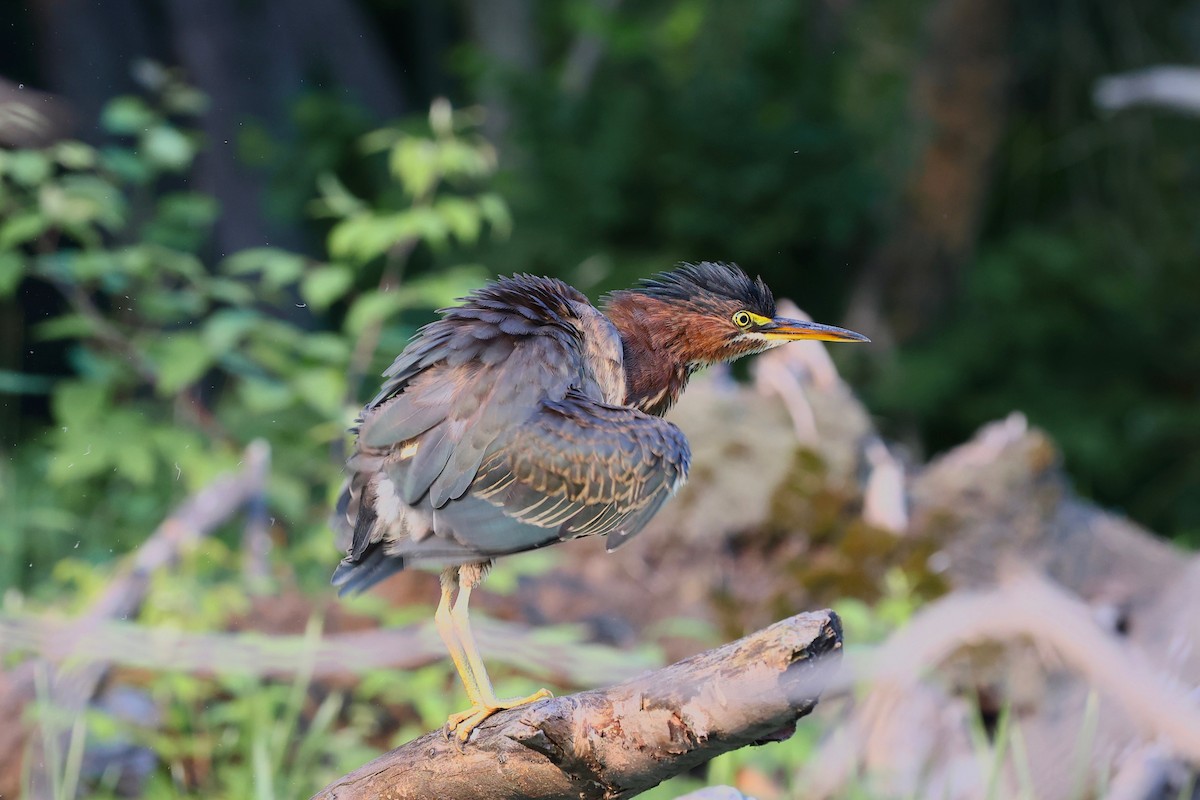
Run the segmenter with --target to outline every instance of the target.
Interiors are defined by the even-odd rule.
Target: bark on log
[[[324,788],[313,800],[354,800],[438,797],[548,800],[630,797],[732,749],[790,737],[796,720],[810,712],[841,656],[841,630],[838,618],[830,610],[796,615],[732,643],[610,688],[550,699],[498,714],[479,727],[464,748],[437,730],[386,754]]]

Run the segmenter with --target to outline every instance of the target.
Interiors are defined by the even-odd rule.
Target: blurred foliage
[[[838,12],[822,4],[768,0],[751,4],[727,4],[693,0],[670,0],[622,6],[618,14],[601,11],[596,3],[542,5],[539,32],[556,67],[511,77],[513,168],[502,185],[518,219],[517,234],[494,254],[497,268],[556,273],[584,287],[620,287],[681,260],[732,260],[758,271],[780,288],[803,286],[818,312],[832,313],[850,284],[849,266],[868,237],[884,186],[869,160],[878,140],[857,104],[858,94],[887,95],[876,60],[853,61],[862,45],[836,32]],[[583,34],[596,37],[605,51],[598,69],[583,85],[564,87],[562,55]],[[467,49],[458,60],[467,76],[492,77],[497,67]],[[848,58],[829,58],[831,49],[850,49]],[[879,12],[861,11],[863,21],[873,21]]]
[[[63,297],[62,311],[33,325],[36,341],[66,340],[71,374],[58,380],[8,374],[18,392],[50,392],[51,426],[20,444],[0,483],[0,537],[7,585],[34,587],[64,552],[86,558],[107,557],[140,542],[178,498],[234,466],[250,439],[266,437],[281,468],[271,472],[270,505],[277,534],[303,540],[310,536],[322,541],[322,572],[333,555],[324,523],[344,432],[357,410],[364,376],[377,374],[414,329],[401,316],[442,306],[485,279],[482,268],[453,265],[454,247],[509,228],[508,210],[497,195],[480,190],[496,163],[493,151],[470,132],[470,122],[444,102],[435,105],[425,134],[383,129],[362,139],[359,158],[382,161],[398,189],[390,206],[367,206],[330,175],[323,176],[319,211],[330,220],[328,262],[268,247],[252,248],[206,264],[203,247],[218,210],[211,197],[176,188],[197,153],[198,138],[181,123],[203,109],[204,98],[163,70],[148,99],[122,96],[107,106],[102,122],[116,143],[99,148],[68,140],[45,150],[0,151],[0,301],[35,283],[51,287]],[[398,283],[405,261],[419,248],[448,263],[439,272]]]
[[[113,556],[139,544],[179,499],[235,465],[251,439],[267,438],[276,464],[268,491],[273,534],[289,540],[287,567],[292,579],[324,586],[335,554],[325,521],[345,430],[359,407],[359,394],[414,329],[405,312],[423,317],[484,280],[482,268],[453,264],[457,249],[511,226],[504,202],[483,188],[495,167],[495,153],[471,131],[473,117],[437,102],[426,125],[375,131],[355,144],[359,158],[381,164],[395,187],[368,205],[326,172],[314,210],[328,221],[328,262],[264,246],[206,262],[205,243],[218,210],[211,197],[177,188],[201,144],[185,123],[204,108],[204,99],[170,72],[152,67],[148,97],[119,97],[107,107],[102,123],[116,142],[99,148],[68,140],[48,149],[0,151],[0,299],[18,297],[32,285],[50,286],[62,297],[61,312],[35,324],[36,341],[65,341],[72,374],[57,378],[5,373],[6,389],[50,395],[51,426],[21,442],[0,469],[0,540],[3,586],[22,588],[66,611],[78,610],[108,585]],[[87,775],[79,741],[116,742],[149,750],[160,766],[143,775],[146,796],[304,797],[389,745],[443,723],[455,698],[451,674],[437,664],[405,675],[365,679],[350,693],[315,687],[303,669],[291,684],[246,677],[201,678],[169,673],[134,680],[162,718],[130,722],[95,711],[73,725],[67,754],[52,749],[56,797],[86,783],[94,797],[115,796],[121,771]],[[145,624],[199,630],[223,629],[249,606],[235,551],[219,539],[202,543],[174,573],[156,575],[142,615]],[[446,263],[429,276],[399,280],[413,253]]]

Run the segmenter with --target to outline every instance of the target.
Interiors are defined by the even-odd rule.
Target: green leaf
[[[208,236],[219,213],[219,203],[208,195],[192,192],[177,192],[163,196],[157,205],[154,218],[144,230],[145,239],[175,250],[194,251],[200,247]]]
[[[199,227],[211,225],[217,219],[219,208],[216,199],[209,195],[196,192],[176,192],[163,196],[159,203],[158,213],[171,218],[178,223]]]
[[[189,166],[195,153],[195,149],[190,139],[177,129],[164,123],[151,128],[143,134],[140,140],[141,151],[148,161],[164,170],[181,171]]]
[[[301,283],[300,293],[307,304],[318,310],[324,310],[334,302],[344,297],[353,284],[353,273],[347,266],[333,264],[319,267],[308,272]]]
[[[141,316],[146,320],[159,323],[164,326],[181,322],[192,322],[207,311],[211,303],[210,299],[197,292],[172,290],[169,286],[150,285],[138,293],[134,299]]]
[[[328,172],[324,172],[317,176],[317,184],[320,195],[320,199],[329,213],[339,217],[347,217],[363,211],[368,207],[364,202],[348,190],[335,174]]]
[[[88,426],[92,423],[99,420],[108,404],[108,393],[103,389],[90,382],[78,381],[63,381],[55,388],[51,403],[56,423],[60,426],[69,430],[71,426]]]
[[[122,272],[140,278],[147,278],[156,271],[157,267],[156,253],[158,249],[144,244],[137,244],[122,249],[115,252]]]
[[[96,161],[96,152],[93,147],[78,141],[68,140],[57,143],[54,147],[53,152],[55,160],[62,166],[70,170],[84,170],[94,168]]]
[[[392,148],[398,141],[406,136],[395,127],[387,127],[367,133],[360,138],[360,145],[362,152],[367,153],[381,152]]]
[[[205,284],[205,289],[213,300],[238,306],[251,304],[255,298],[252,289],[246,283],[233,279],[217,277],[208,280]]]
[[[384,254],[397,245],[416,239],[424,239],[433,244],[441,244],[445,240],[447,233],[446,225],[432,208],[417,208],[385,215],[362,215],[350,218],[334,226],[329,236],[329,251],[334,258],[365,262]]]
[[[350,342],[344,337],[331,333],[311,333],[302,337],[298,343],[299,350],[307,358],[339,366],[344,369],[350,354]]]
[[[111,470],[135,483],[145,485],[154,478],[156,463],[151,442],[145,435],[148,425],[144,412],[110,406],[107,394],[93,390],[91,394],[99,399],[99,407],[84,415],[79,413],[80,406],[72,406],[60,421],[65,421],[55,437],[56,449],[48,473],[50,480],[60,483],[79,481]]]
[[[238,383],[237,388],[240,402],[250,412],[267,413],[281,410],[291,405],[294,397],[292,389],[282,382],[264,380],[255,378],[248,378]]]
[[[89,442],[82,446],[73,446],[79,437],[72,437],[71,444],[62,446],[53,454],[46,473],[49,481],[55,484],[64,484],[74,481],[82,481],[95,476],[107,470],[111,462],[101,451],[96,451],[94,443]]]
[[[211,472],[224,467],[210,450],[209,443],[195,431],[180,427],[153,426],[148,433],[160,460],[174,468],[177,464],[190,486],[198,477],[201,481],[209,478]]]
[[[90,250],[100,247],[102,243],[102,237],[95,227],[89,224],[64,221],[58,224],[66,239],[73,239],[77,241],[80,247]]]
[[[369,326],[381,323],[401,310],[404,304],[401,293],[397,291],[384,292],[370,291],[359,297],[351,306],[347,314],[344,327],[346,332],[352,336],[357,337]]]
[[[125,198],[112,183],[95,175],[85,174],[65,176],[59,183],[68,201],[81,207],[73,214],[68,214],[63,217],[65,222],[95,221],[112,233],[124,225],[127,211]]]
[[[185,84],[179,83],[171,86],[163,94],[164,108],[172,114],[195,116],[203,114],[209,107],[208,96],[201,91]]]
[[[0,250],[8,250],[26,242],[35,239],[45,232],[49,226],[49,222],[43,213],[35,211],[23,211],[9,215],[0,225]]]
[[[11,152],[8,162],[8,172],[16,183],[29,187],[38,185],[46,181],[51,176],[52,164],[50,159],[44,152],[33,150],[16,150]]]
[[[147,251],[155,271],[161,270],[187,279],[193,282],[202,282],[207,276],[207,271],[203,262],[196,256],[191,253],[169,247],[148,244],[143,246]],[[202,307],[205,303],[198,303],[197,306]]]
[[[156,461],[153,453],[147,446],[137,427],[129,431],[130,436],[119,441],[113,449],[112,457],[116,471],[131,482],[142,487],[150,483],[155,475]]]
[[[246,309],[223,309],[216,312],[205,321],[202,338],[210,353],[218,357],[234,349],[254,327],[261,317],[257,312]]]
[[[472,145],[460,140],[452,140],[441,143],[437,155],[437,170],[449,178],[475,178],[487,175],[495,168],[495,154],[488,145]]]
[[[83,283],[99,279],[107,275],[126,273],[121,260],[109,251],[62,251],[38,258],[38,273],[65,278],[73,283]]]
[[[331,229],[328,239],[328,248],[332,258],[364,262],[383,254],[393,243],[393,239],[386,225],[373,215],[362,214],[342,220]]]
[[[341,412],[342,399],[346,389],[346,379],[344,371],[335,369],[305,369],[291,382],[298,396],[312,408],[327,417],[332,418],[339,416]]]
[[[234,275],[261,274],[264,288],[277,289],[290,285],[299,280],[304,271],[305,259],[299,255],[275,248],[252,248],[238,253],[224,260],[221,265],[224,272]]]
[[[476,198],[481,213],[491,226],[496,235],[506,238],[512,231],[512,219],[506,203],[499,195],[492,193],[485,193]]]
[[[449,234],[449,227],[446,220],[433,208],[417,207],[390,216],[387,220],[395,241],[400,241],[415,236],[434,246],[444,244]]]
[[[132,184],[141,185],[148,183],[154,176],[154,171],[148,163],[131,150],[124,148],[108,147],[101,150],[101,160],[104,168],[114,173],[122,180]]]
[[[0,252],[0,298],[11,296],[16,290],[25,275],[25,260],[15,252]]]
[[[438,148],[432,141],[411,137],[404,137],[392,148],[389,159],[389,168],[395,178],[400,181],[408,193],[414,197],[421,197],[427,194],[436,184],[439,178],[438,169]]]
[[[51,222],[60,226],[87,226],[98,223],[111,231],[122,225],[124,217],[124,201],[120,194],[109,184],[95,176],[77,175],[64,178],[61,182],[42,185],[39,191],[39,207]]]
[[[95,329],[93,323],[83,316],[75,314],[64,314],[40,323],[34,326],[35,337],[40,341],[49,341],[65,339],[80,339],[90,337]]]
[[[157,387],[160,394],[169,395],[177,393],[198,380],[213,363],[213,354],[200,335],[195,333],[174,333],[162,339],[151,347],[150,354],[157,367],[158,378]]]
[[[464,244],[472,244],[477,241],[482,225],[481,215],[477,205],[471,201],[456,197],[447,197],[439,200],[435,205],[435,210],[442,218],[458,240]]]
[[[120,135],[136,134],[148,128],[157,121],[157,116],[140,98],[129,96],[122,96],[114,99],[106,105],[101,115],[101,124],[108,132]]]

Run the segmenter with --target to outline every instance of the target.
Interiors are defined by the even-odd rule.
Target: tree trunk
[[[1004,129],[1010,57],[1008,43],[1010,0],[935,0],[931,9],[927,47],[913,80],[912,124],[927,126],[892,222],[890,234],[867,263],[852,298],[846,324],[869,332],[877,342],[894,343],[915,337],[940,315],[958,285],[961,272],[973,253],[978,223],[988,190],[991,162]]]

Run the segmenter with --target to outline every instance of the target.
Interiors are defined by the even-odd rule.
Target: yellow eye
[[[732,317],[733,323],[740,328],[747,328],[751,325],[752,319],[750,314],[745,311],[737,311]]]

